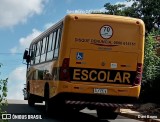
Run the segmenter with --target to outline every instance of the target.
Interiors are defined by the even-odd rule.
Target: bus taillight
[[[64,58],[61,69],[60,70],[60,80],[69,81],[70,81],[69,67],[69,58]]]
[[[137,66],[137,70],[136,77],[133,84],[135,86],[136,85],[140,85],[141,84],[142,76],[142,63],[138,63]]]

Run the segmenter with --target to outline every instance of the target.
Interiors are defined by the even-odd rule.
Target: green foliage
[[[146,38],[145,43],[144,63],[143,76],[143,80],[150,81],[156,80],[154,79],[157,78],[159,74],[159,68],[160,58],[155,54],[157,54],[156,49],[156,45],[159,43],[154,39],[155,33],[156,32],[151,32],[151,34],[150,32]]]
[[[160,95],[156,95],[160,92],[160,57],[157,56],[157,52],[156,51],[158,46],[158,42],[156,41],[154,37],[158,34],[159,34],[159,31],[151,31],[147,36],[145,41],[145,45],[144,62],[143,77],[142,84],[142,88],[141,92],[140,99],[145,102],[155,102],[159,103],[160,101],[160,97],[157,97]]]
[[[123,8],[126,6],[123,4],[111,5],[110,3],[106,3],[104,6],[106,10],[109,10],[105,13],[107,14],[116,15],[123,15]]]
[[[7,95],[7,88],[8,78],[2,80],[1,78],[0,83],[0,119],[3,113],[6,113],[5,109],[4,111],[5,106],[9,105],[7,103],[7,97],[6,99]],[[7,122],[7,120],[0,120],[3,122]],[[0,63],[0,68],[2,66]]]

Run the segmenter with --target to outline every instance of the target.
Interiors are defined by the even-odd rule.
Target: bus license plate
[[[94,88],[94,93],[103,94],[107,94],[107,89],[99,88]]]

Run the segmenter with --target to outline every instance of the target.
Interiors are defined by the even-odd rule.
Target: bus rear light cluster
[[[137,66],[136,78],[135,79],[133,85],[135,86],[136,85],[140,85],[141,84],[142,76],[142,63],[138,63]]]
[[[64,58],[61,69],[60,70],[60,80],[69,81],[70,81],[70,77],[69,68],[69,58]]]

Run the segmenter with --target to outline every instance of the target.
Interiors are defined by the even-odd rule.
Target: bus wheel
[[[49,88],[46,87],[45,90],[45,111],[47,114],[50,113],[51,107],[51,100],[49,98]]]
[[[98,108],[97,111],[97,115],[99,119],[116,119],[118,115],[118,113],[116,113],[114,108]]]
[[[27,86],[27,95],[28,101],[28,105],[32,107],[35,105],[34,95],[30,93],[30,86],[28,81]]]
[[[29,93],[28,94],[28,105],[32,107],[35,105],[34,97],[35,96]]]

